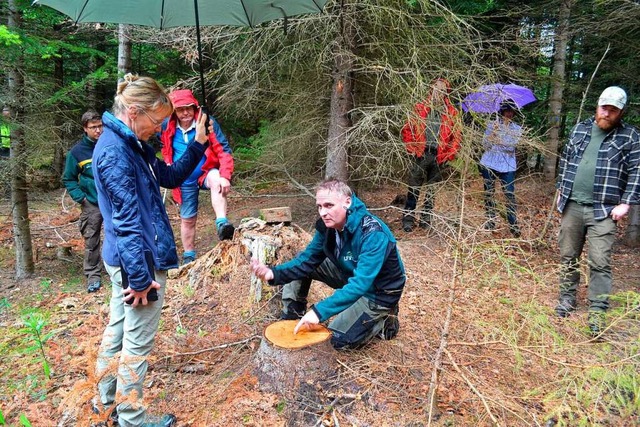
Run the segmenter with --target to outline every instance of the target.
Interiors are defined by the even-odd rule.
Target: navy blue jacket
[[[307,277],[327,258],[340,269],[344,277],[348,278],[347,283],[342,288],[338,289],[329,297],[319,302],[312,307],[322,322],[350,307],[361,297],[365,297],[377,304],[391,308],[397,304],[404,288],[406,277],[403,264],[396,246],[396,241],[386,224],[367,210],[363,202],[352,195],[352,203],[347,212],[347,220],[341,239],[343,244],[338,257],[334,254],[336,246],[336,229],[327,228],[321,219],[317,220],[314,238],[304,251],[293,260],[273,268],[274,278],[269,284],[282,284]]]
[[[194,141],[179,161],[169,166],[155,156],[155,151],[150,145],[139,141],[133,132],[120,120],[107,112],[103,116],[104,131],[94,149],[93,160],[94,177],[98,194],[98,202],[104,221],[105,236],[102,253],[105,263],[112,266],[120,266],[128,273],[130,286],[137,291],[145,290],[153,281],[145,262],[145,252],[152,252],[155,270],[165,270],[178,267],[178,258],[173,233],[159,187],[172,188],[180,186],[201,159],[206,147]]]

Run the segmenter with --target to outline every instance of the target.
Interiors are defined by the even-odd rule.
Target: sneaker
[[[606,328],[605,313],[600,311],[590,311],[588,315],[588,324],[591,336],[596,339],[599,338]]]
[[[183,256],[182,264],[183,266],[193,262],[195,261],[195,256],[187,255],[185,256]]]
[[[225,222],[225,223],[218,227],[217,234],[220,241],[225,240],[229,240],[233,238],[234,233],[235,229],[233,225],[229,222]]]
[[[109,420],[113,426],[118,426],[118,418],[117,407],[115,407],[109,416],[108,422]],[[93,413],[100,416],[101,411],[98,403],[98,399],[94,398],[91,402],[91,408]],[[108,424],[105,422],[100,422],[91,426],[93,427],[106,427]],[[103,405],[107,407],[113,405],[113,403],[108,405]]]
[[[177,419],[176,415],[170,414],[165,414],[159,419],[155,421],[148,421],[143,423],[140,427],[171,427],[176,425]]]
[[[100,289],[101,285],[100,281],[95,281],[90,283],[89,283],[87,287],[87,292],[90,293],[96,292]]]
[[[560,298],[558,304],[555,308],[556,313],[558,317],[565,318],[569,316],[572,312],[576,310],[576,302],[574,299],[566,298]]]

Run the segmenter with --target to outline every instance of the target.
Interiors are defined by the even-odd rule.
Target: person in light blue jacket
[[[487,219],[483,228],[490,230],[495,229],[496,209],[494,196],[496,179],[500,179],[506,200],[506,209],[509,228],[514,237],[519,238],[521,234],[516,215],[515,178],[517,166],[516,161],[516,146],[521,139],[523,130],[521,126],[512,121],[518,108],[512,100],[507,100],[500,105],[499,116],[496,120],[489,122],[483,140],[485,151],[480,161],[479,169],[484,181],[484,200]]]

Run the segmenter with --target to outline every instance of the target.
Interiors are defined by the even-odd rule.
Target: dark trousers
[[[397,312],[396,308],[383,307],[362,296],[350,307],[336,315],[334,319],[329,323],[328,327],[332,332],[331,344],[338,349],[359,348],[380,333],[383,329],[388,316]],[[307,299],[312,279],[323,282],[334,289],[341,289],[348,281],[336,266],[327,258],[308,278],[294,281],[283,286],[282,297],[285,313],[294,305],[303,305],[306,309]]]
[[[506,210],[508,223],[513,226],[517,224],[516,209],[515,186],[515,171],[507,172],[499,172],[480,165],[479,167],[484,183],[484,199],[486,214],[489,221],[494,221],[496,216],[495,191],[495,183],[496,179],[500,180],[506,200]]]
[[[81,204],[82,211],[79,220],[79,228],[85,242],[85,249],[83,265],[84,273],[87,278],[89,283],[100,281],[101,277],[101,231],[103,220],[99,208],[85,199]]]
[[[409,189],[404,209],[405,213],[403,217],[403,225],[413,225],[414,221],[417,216],[413,211],[416,209],[421,187],[426,184],[424,203],[421,216],[421,223],[428,224],[430,223],[434,205],[435,189],[434,184],[438,183],[442,178],[441,170],[436,160],[436,154],[426,150],[422,157],[413,157],[408,182]]]

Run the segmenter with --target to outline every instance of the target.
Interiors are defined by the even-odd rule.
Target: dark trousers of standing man
[[[436,149],[431,150],[427,149],[422,157],[413,157],[410,170],[408,183],[409,189],[407,196],[402,223],[404,231],[410,231],[413,227],[417,214],[413,212],[416,208],[420,193],[420,189],[422,185],[427,184],[425,191],[425,198],[419,224],[423,228],[430,226],[434,204],[435,192],[434,184],[442,180],[441,169],[436,160]]]
[[[98,206],[91,203],[85,199],[81,204],[82,211],[79,220],[79,228],[85,242],[85,249],[83,265],[84,273],[87,278],[89,284],[101,281],[101,241],[100,237],[103,219]]]

